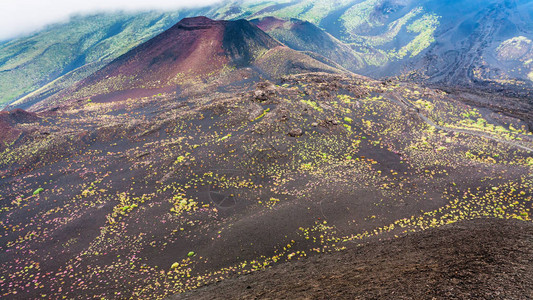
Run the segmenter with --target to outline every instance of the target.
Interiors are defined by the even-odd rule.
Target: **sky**
[[[223,0],[0,0],[0,41],[26,34],[36,31],[50,24],[67,21],[72,15],[88,14],[100,12],[127,11],[160,10],[168,10],[189,7],[207,6]]]

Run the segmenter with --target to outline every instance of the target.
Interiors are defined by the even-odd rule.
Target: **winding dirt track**
[[[498,138],[485,133],[480,132],[472,130],[464,129],[453,128],[442,126],[436,124],[430,119],[422,113],[411,103],[398,95],[394,94],[390,99],[394,102],[407,109],[412,108],[423,121],[427,124],[437,129],[451,132],[468,134],[488,139],[514,147],[530,152],[533,152],[533,148],[526,146],[516,142],[511,141]],[[521,136],[527,139],[531,138],[523,135]]]

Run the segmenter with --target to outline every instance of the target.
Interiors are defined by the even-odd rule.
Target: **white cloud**
[[[0,0],[0,41],[14,37],[22,34],[26,34],[42,28],[47,25],[68,20],[72,15],[111,11],[168,10],[189,7],[196,7],[210,5],[223,0]]]

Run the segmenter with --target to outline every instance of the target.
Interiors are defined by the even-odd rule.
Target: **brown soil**
[[[216,283],[185,294],[177,295],[170,299],[391,299],[533,299],[533,224],[516,220],[478,219],[457,223],[391,240],[375,242],[331,254],[324,254],[298,261],[281,264],[265,270]]]

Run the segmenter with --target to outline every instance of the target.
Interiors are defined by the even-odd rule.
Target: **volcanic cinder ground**
[[[145,98],[107,103],[84,102],[41,113],[37,122],[13,125],[23,133],[2,155],[2,243],[2,295],[9,298],[58,297],[105,297],[162,298],[236,275],[324,253],[340,251],[358,244],[392,238],[463,220],[491,217],[519,219],[530,222],[532,197],[531,138],[520,121],[462,104],[442,92],[404,83],[376,81],[360,77],[318,73],[285,77],[279,84],[263,81],[244,92],[213,92],[208,95],[184,98],[168,93]]]

